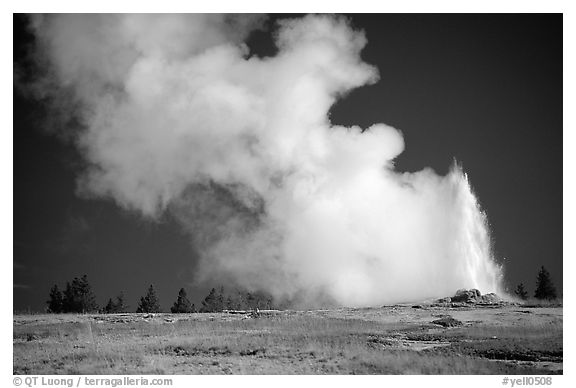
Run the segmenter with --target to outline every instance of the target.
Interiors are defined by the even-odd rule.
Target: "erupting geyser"
[[[500,292],[501,269],[493,260],[487,222],[461,168],[455,164],[448,176],[439,176],[429,168],[415,173],[396,173],[392,160],[404,150],[402,133],[382,123],[365,129],[332,125],[327,114],[337,98],[354,88],[378,81],[377,69],[361,60],[360,52],[367,42],[363,32],[354,30],[343,17],[311,16],[279,22],[276,38],[277,55],[264,58],[251,56],[243,41],[261,22],[260,18],[251,16],[181,15],[57,15],[33,17],[32,25],[37,37],[39,63],[47,69],[45,77],[34,85],[67,113],[78,117],[83,127],[76,130],[75,140],[90,166],[78,180],[81,192],[114,199],[118,204],[153,218],[169,212],[188,230],[200,255],[199,279],[226,279],[243,287],[268,291],[276,297],[330,302],[350,306],[374,305],[450,295],[459,288],[477,288],[485,292]]]

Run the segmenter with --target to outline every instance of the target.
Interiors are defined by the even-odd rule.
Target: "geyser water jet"
[[[252,57],[243,41],[261,22],[261,17],[202,15],[52,15],[33,17],[32,28],[37,37],[39,65],[46,66],[45,77],[34,86],[66,113],[75,116],[81,124],[73,135],[89,166],[78,179],[80,192],[114,200],[121,206],[154,218],[169,212],[188,232],[201,257],[198,267],[198,281],[228,281],[251,290],[265,290],[278,299],[302,299],[312,304],[331,303],[347,306],[364,306],[450,295],[458,288],[477,288],[484,292],[500,292],[501,269],[494,261],[487,221],[461,168],[457,165],[444,177],[427,168],[415,173],[395,172],[393,161],[405,149],[401,132],[389,126],[377,123],[365,129],[332,125],[327,114],[336,100],[354,88],[378,81],[377,69],[361,60],[360,53],[367,42],[364,32],[354,30],[344,17],[314,16],[279,21],[275,38],[278,54],[264,58]]]

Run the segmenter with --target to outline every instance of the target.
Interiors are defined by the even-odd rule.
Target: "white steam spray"
[[[367,42],[363,32],[353,30],[345,18],[329,16],[310,16],[280,22],[275,39],[279,52],[271,58],[250,57],[243,40],[262,23],[260,17],[201,15],[53,15],[32,18],[42,62],[49,70],[41,88],[55,100],[74,103],[60,108],[79,117],[84,127],[76,134],[77,143],[90,166],[79,181],[82,192],[114,199],[118,204],[153,218],[168,211],[189,231],[200,254],[199,280],[225,279],[252,290],[264,290],[279,298],[327,301],[348,306],[364,306],[450,295],[458,288],[477,288],[484,292],[501,292],[501,269],[493,260],[487,223],[465,176],[456,164],[447,176],[439,176],[429,168],[416,173],[394,172],[393,159],[404,150],[402,133],[381,123],[367,128],[332,126],[327,114],[337,98],[354,88],[377,81],[377,70],[360,59],[360,52]]]

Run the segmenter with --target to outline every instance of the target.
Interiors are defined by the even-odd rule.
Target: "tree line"
[[[129,311],[129,307],[125,302],[123,292],[114,298],[109,298],[107,303],[101,308],[96,302],[96,298],[88,281],[86,274],[79,278],[74,278],[71,282],[67,282],[64,291],[60,291],[58,285],[54,285],[51,289],[47,303],[47,312],[52,313],[121,313]],[[181,288],[174,303],[169,310],[173,313],[218,312],[226,310],[245,310],[268,309],[274,308],[271,296],[261,292],[252,292],[237,290],[227,293],[223,287],[211,289],[198,308],[189,300],[185,289]],[[160,302],[153,285],[149,285],[145,295],[141,297],[136,309],[136,313],[152,313],[161,312]]]
[[[125,302],[123,292],[113,299],[109,298],[107,303],[101,309],[96,302],[96,298],[88,281],[86,274],[67,283],[62,292],[57,285],[53,286],[50,291],[47,309],[48,313],[88,313],[92,312],[109,313],[117,313],[128,312],[129,307]],[[218,312],[226,310],[254,310],[259,309],[263,310],[277,308],[273,303],[272,297],[262,292],[252,292],[237,290],[227,293],[223,287],[211,289],[198,308],[189,300],[185,289],[181,288],[175,301],[169,310],[173,313]],[[548,271],[542,266],[537,277],[534,298],[541,300],[557,300],[557,293]],[[136,313],[155,313],[161,311],[159,299],[153,285],[149,285],[145,296],[141,297],[136,309]],[[519,298],[524,300],[528,299],[528,294],[523,283],[519,283],[516,288],[515,293]]]
[[[551,301],[557,299],[557,294],[556,289],[551,279],[550,274],[545,268],[546,267],[542,266],[537,276],[536,284],[536,288],[534,294],[535,299]],[[515,293],[517,297],[523,300],[528,300],[528,294],[523,283],[521,283],[516,286]]]

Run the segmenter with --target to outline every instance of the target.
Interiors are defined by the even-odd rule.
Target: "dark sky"
[[[428,166],[440,173],[446,173],[454,158],[461,162],[489,219],[497,257],[504,262],[506,282],[511,288],[523,281],[532,294],[538,267],[546,266],[558,288],[562,285],[562,15],[351,15],[354,26],[365,30],[369,42],[362,55],[365,61],[379,67],[381,78],[377,84],[355,90],[330,110],[333,124],[369,126],[380,121],[400,129],[405,136],[406,150],[397,160],[397,170],[416,171]],[[72,147],[46,131],[47,112],[41,104],[22,93],[14,86],[14,310],[43,311],[50,287],[55,283],[61,286],[74,277],[87,274],[100,304],[123,290],[132,309],[151,282],[156,286],[163,309],[167,309],[175,299],[180,287],[186,287],[193,301],[199,303],[211,285],[193,286],[196,255],[188,239],[170,218],[154,223],[122,210],[109,201],[82,199],[75,195],[75,178],[82,160]],[[34,39],[26,31],[26,17],[16,15],[14,21],[14,67],[26,71],[26,56]],[[262,31],[253,35],[248,44],[255,54],[270,54],[274,50],[269,32]]]

